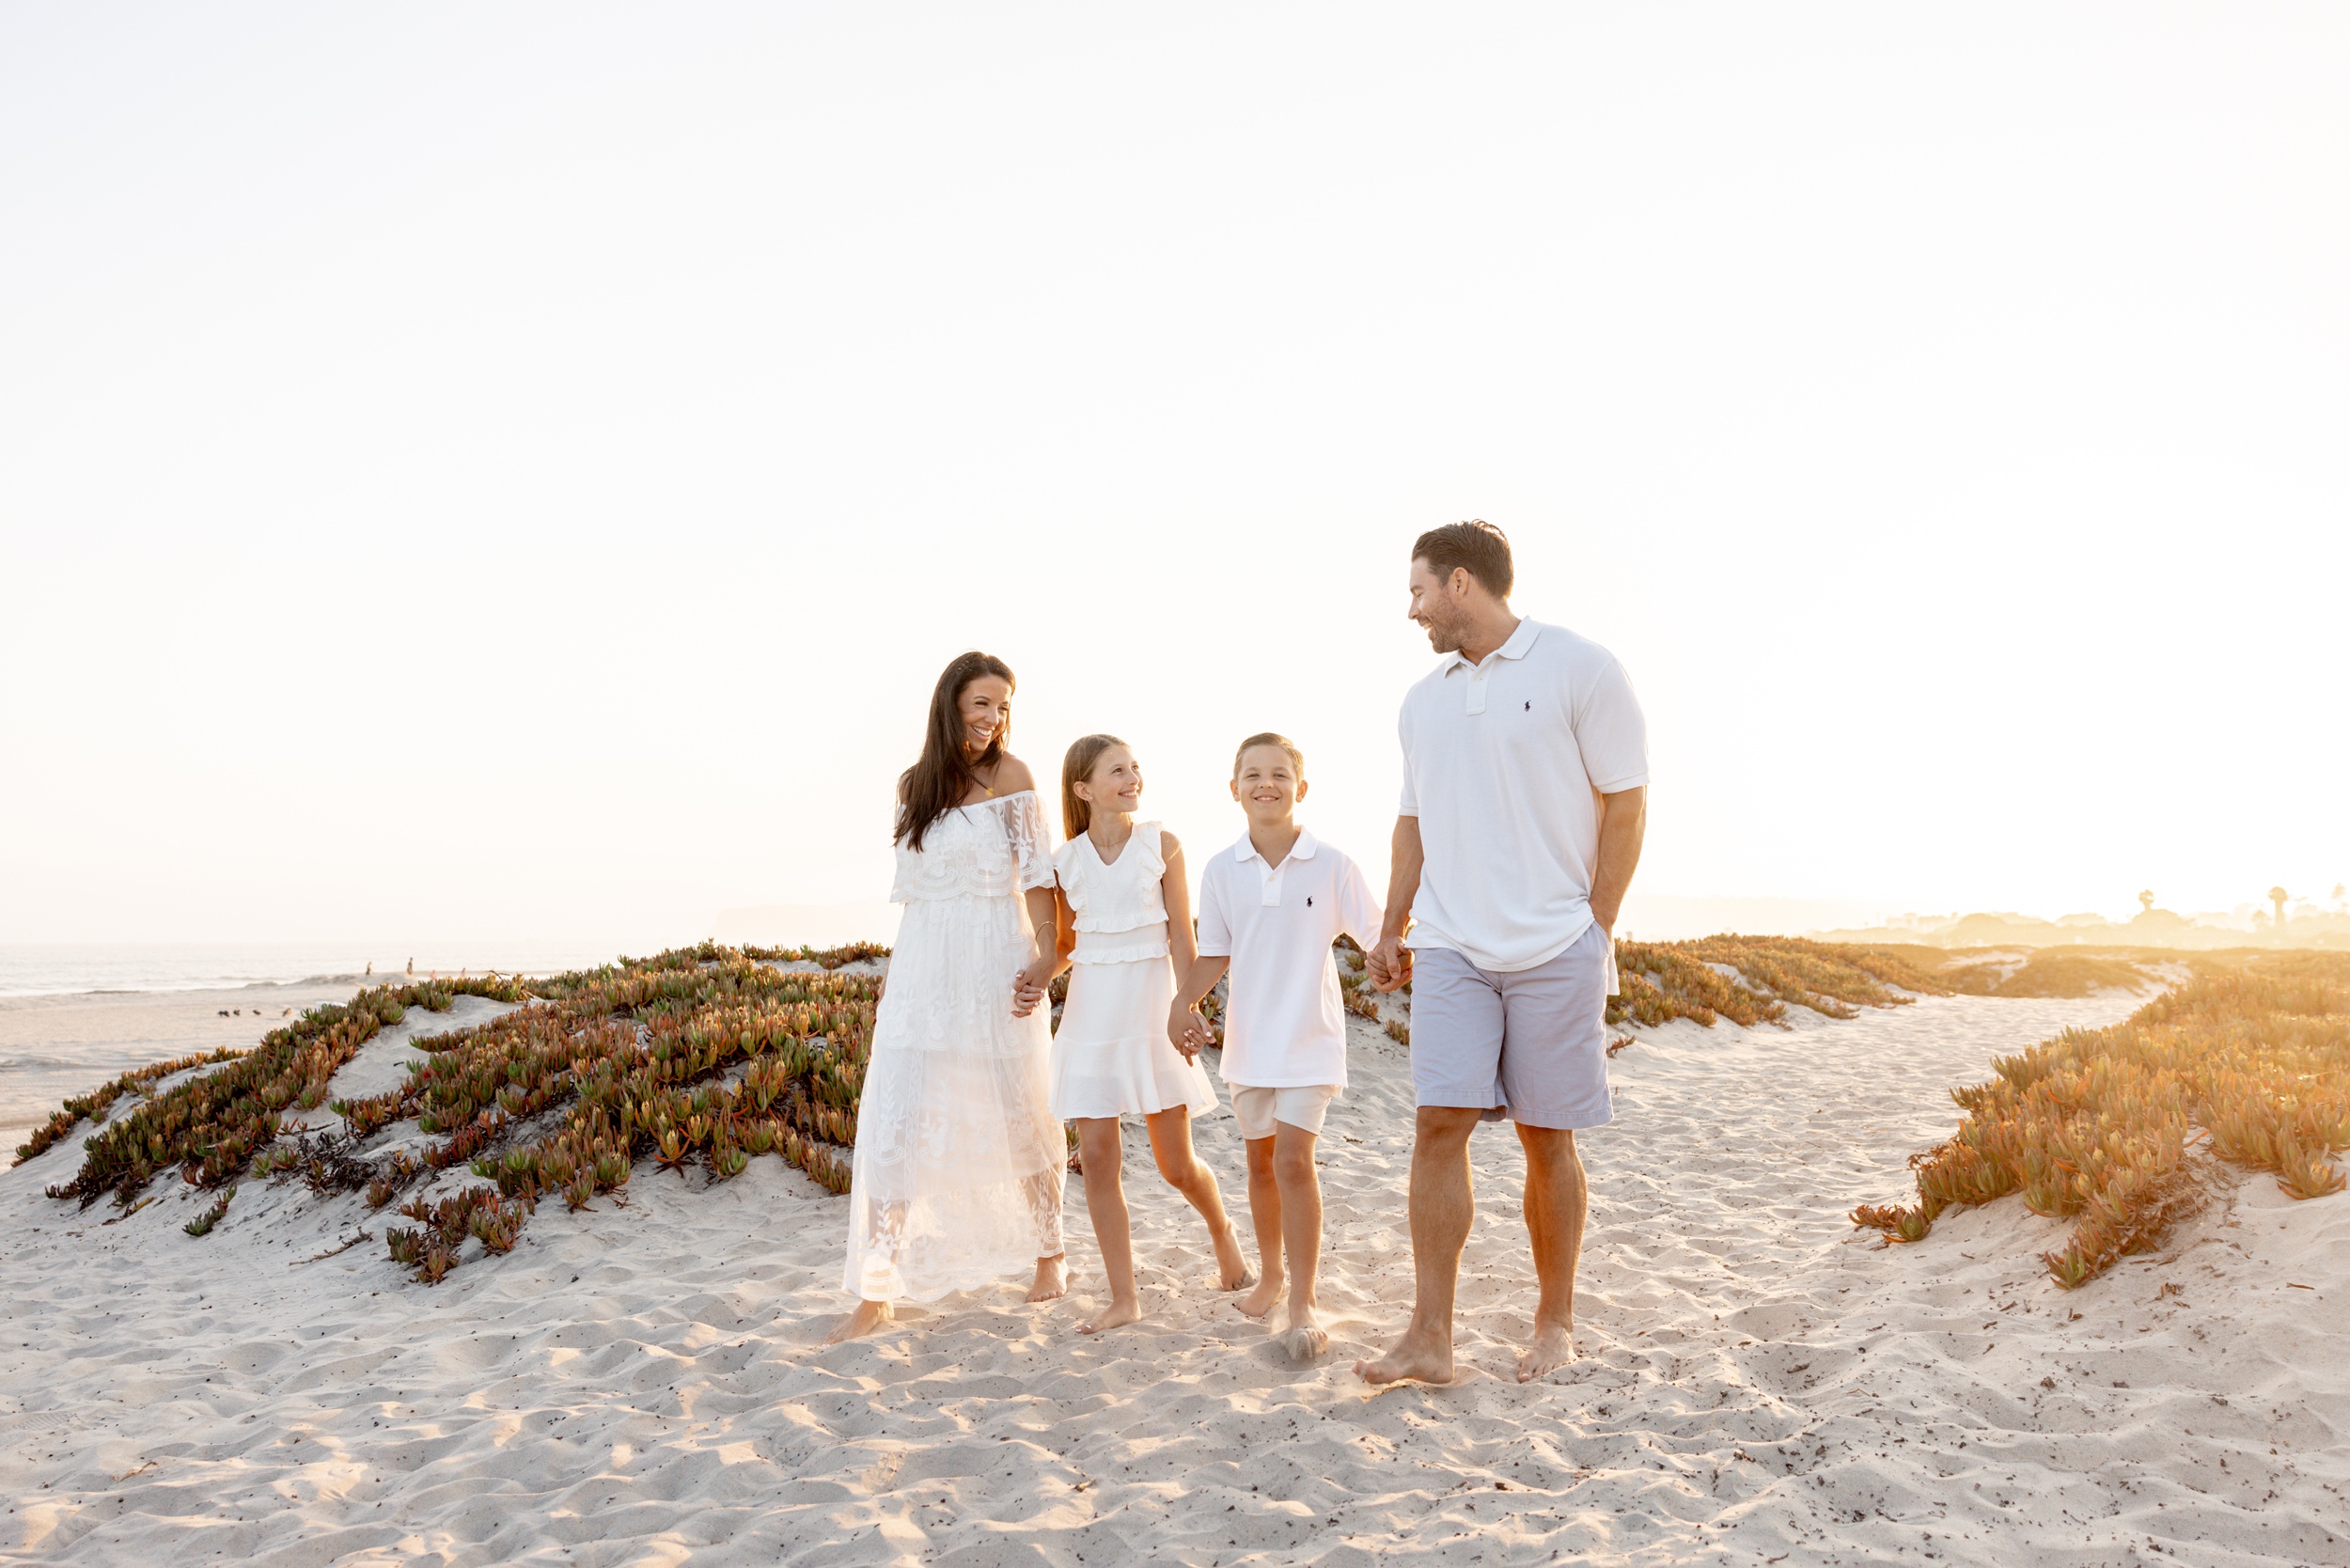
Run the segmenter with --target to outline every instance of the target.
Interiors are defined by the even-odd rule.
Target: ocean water
[[[388,945],[0,945],[0,997],[55,996],[95,994],[212,990],[350,977],[402,977],[413,961],[416,976],[488,970],[548,973],[602,964],[619,955],[617,946],[526,941],[447,943],[399,948]]]

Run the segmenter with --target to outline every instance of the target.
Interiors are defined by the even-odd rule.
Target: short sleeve
[[[1220,874],[1226,856],[1219,853],[1203,870],[1200,881],[1200,896],[1197,920],[1198,934],[1197,952],[1203,957],[1230,957],[1232,949],[1230,915],[1227,905],[1226,877]]]
[[[1346,859],[1339,888],[1340,929],[1366,949],[1375,945],[1380,935],[1383,913],[1361,870],[1350,859]]]
[[[1574,710],[1573,726],[1577,747],[1590,786],[1603,795],[1647,785],[1649,779],[1645,720],[1622,663],[1610,657]]]
[[[1413,753],[1410,716],[1412,711],[1408,695],[1399,712],[1398,730],[1402,760],[1402,782],[1399,806],[1399,816],[1417,818],[1419,814],[1413,766]]]
[[[1049,834],[1039,795],[1030,790],[1008,799],[1003,814],[1008,838],[1015,856],[1020,888],[1024,891],[1051,886],[1056,883],[1055,861],[1049,846]]]

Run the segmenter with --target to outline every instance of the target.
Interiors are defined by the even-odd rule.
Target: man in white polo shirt
[[[1410,615],[1446,659],[1407,693],[1400,718],[1404,780],[1381,939],[1370,955],[1370,974],[1383,991],[1412,981],[1411,1054],[1418,1108],[1410,1203],[1417,1292],[1411,1326],[1386,1356],[1355,1364],[1367,1382],[1452,1380],[1452,1313],[1459,1264],[1474,1214],[1466,1145],[1480,1120],[1512,1120],[1528,1158],[1524,1206],[1541,1287],[1532,1343],[1517,1362],[1522,1383],[1572,1361],[1573,1291],[1587,1211],[1587,1185],[1574,1134],[1611,1121],[1603,1015],[1612,979],[1612,931],[1645,834],[1646,726],[1622,667],[1606,650],[1561,628],[1517,618],[1507,604],[1514,574],[1506,537],[1491,525],[1473,521],[1429,530],[1413,546]]]

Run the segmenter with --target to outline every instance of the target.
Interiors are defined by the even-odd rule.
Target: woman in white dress
[[[1002,661],[973,651],[951,661],[935,686],[922,757],[900,780],[893,900],[905,906],[876,1021],[855,1133],[844,1283],[860,1304],[828,1337],[828,1344],[868,1334],[889,1320],[894,1301],[926,1302],[1033,1267],[1032,1303],[1065,1294],[1060,1207],[1068,1148],[1049,1102],[1050,1014],[1014,996],[1023,972],[1050,974],[1054,962],[1054,878],[1045,820],[1027,767],[1005,750],[1014,678]]]
[[[1205,1221],[1225,1291],[1254,1282],[1214,1175],[1194,1152],[1190,1118],[1217,1108],[1215,1092],[1193,1048],[1180,1048],[1168,1032],[1176,969],[1189,969],[1194,957],[1188,890],[1180,843],[1156,823],[1135,821],[1144,780],[1132,750],[1111,735],[1090,735],[1070,747],[1062,776],[1064,825],[1071,837],[1055,857],[1058,881],[1074,935],[1068,999],[1053,1046],[1052,1113],[1077,1123],[1087,1204],[1111,1292],[1110,1302],[1080,1329],[1092,1334],[1136,1321],[1142,1316],[1133,1261],[1130,1217],[1122,1188],[1121,1117],[1142,1116],[1158,1170]]]

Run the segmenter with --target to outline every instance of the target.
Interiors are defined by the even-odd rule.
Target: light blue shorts
[[[1595,923],[1561,954],[1531,969],[1497,973],[1480,968],[1453,949],[1415,949],[1410,1023],[1410,1060],[1418,1106],[1480,1108],[1488,1120],[1574,1131],[1605,1125],[1613,1119],[1606,1068],[1605,1014],[1608,934]]]

